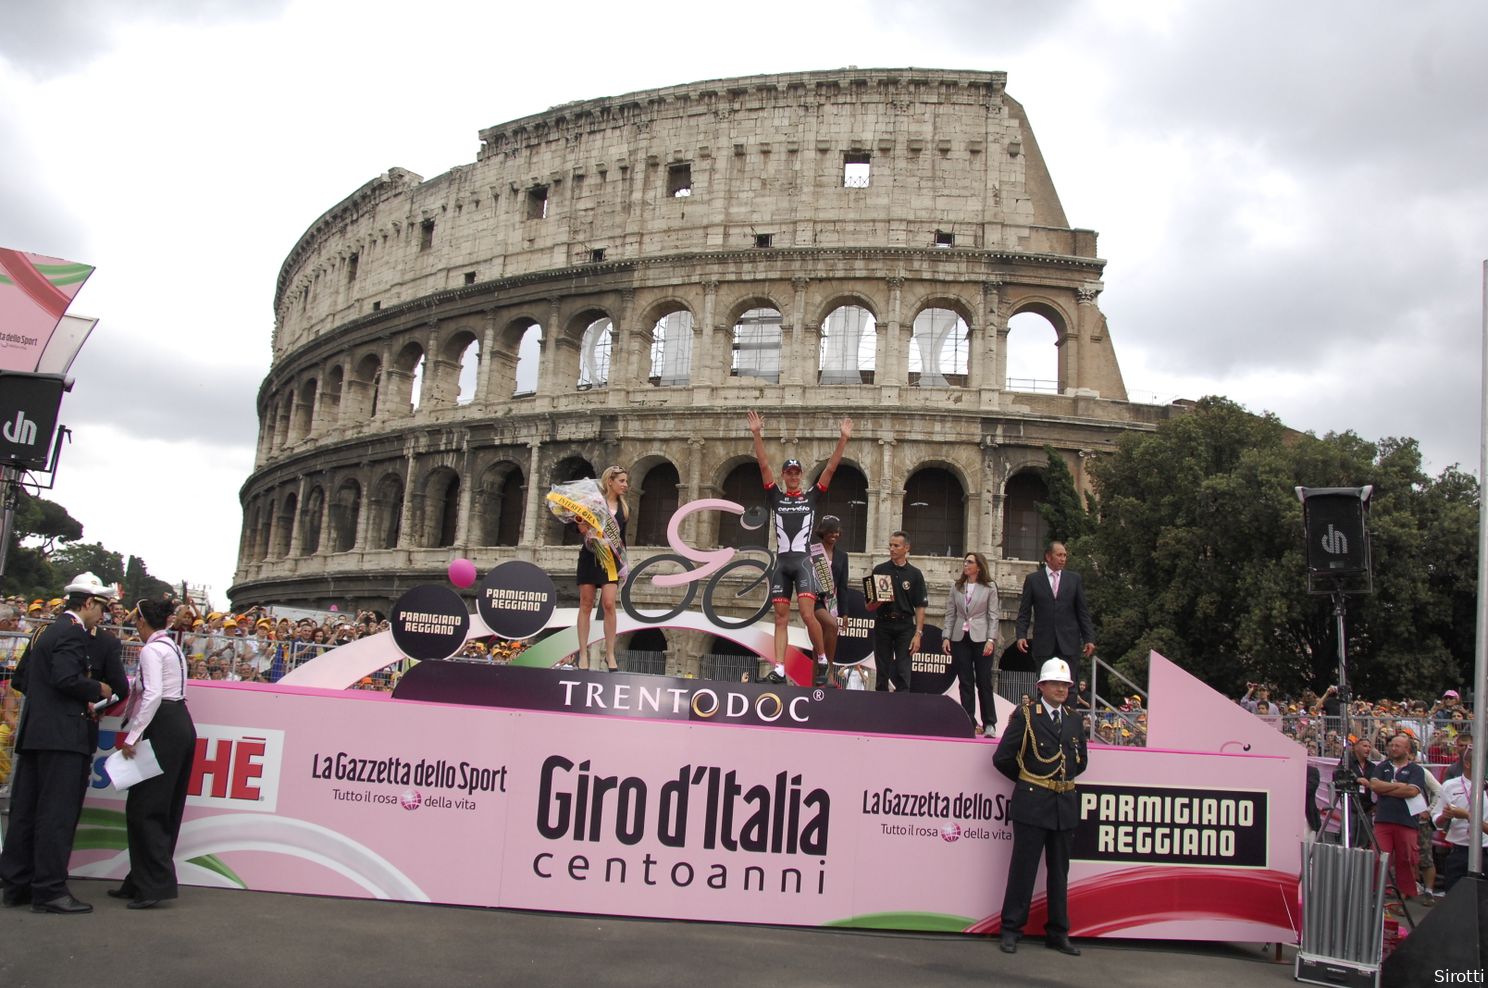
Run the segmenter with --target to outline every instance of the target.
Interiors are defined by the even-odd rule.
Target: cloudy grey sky
[[[1219,392],[1303,429],[1419,438],[1433,472],[1457,461],[1478,470],[1481,265],[1488,252],[1487,5],[1465,2],[1055,2],[971,0],[806,3],[763,0],[740,6],[572,2],[564,5],[312,0],[25,0],[10,4],[0,42],[1,244],[95,264],[99,269],[71,309],[103,320],[74,367],[78,383],[62,410],[74,433],[53,495],[85,525],[85,538],[143,556],[157,576],[211,584],[220,603],[232,578],[241,517],[236,492],[252,467],[256,389],[268,367],[274,281],[284,256],[317,215],[393,165],[430,177],[475,158],[478,129],[573,100],[716,77],[861,65],[1007,70],[1009,92],[1025,105],[1072,225],[1099,230],[1106,288],[1101,300],[1130,391],[1169,398]]]

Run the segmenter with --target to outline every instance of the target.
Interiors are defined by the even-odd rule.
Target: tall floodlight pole
[[[1488,526],[1488,499],[1485,495],[1485,483],[1488,479],[1488,260],[1484,260],[1482,276],[1482,370],[1480,380],[1480,397],[1481,405],[1480,428],[1479,516],[1476,631],[1473,685],[1473,735],[1471,779],[1480,784],[1485,774],[1485,761],[1488,757],[1488,690],[1485,686],[1488,670],[1488,597],[1484,594],[1488,586]],[[1482,842],[1470,836],[1468,842],[1468,872],[1474,874],[1482,873]],[[1482,833],[1482,798],[1469,800],[1469,836]]]

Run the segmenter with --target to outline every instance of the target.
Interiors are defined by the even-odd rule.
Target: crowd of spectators
[[[1422,761],[1439,766],[1453,759],[1458,737],[1472,734],[1472,713],[1457,691],[1449,689],[1433,702],[1421,699],[1353,699],[1349,709],[1348,735],[1370,739],[1375,751],[1384,751],[1391,735],[1403,730],[1413,739]],[[1295,697],[1278,697],[1267,684],[1251,683],[1239,701],[1240,705],[1306,747],[1311,754],[1339,759],[1347,744],[1336,687],[1330,687],[1320,696],[1313,690],[1305,690]]]

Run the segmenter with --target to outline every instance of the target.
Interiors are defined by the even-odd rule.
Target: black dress
[[[586,585],[599,587],[620,581],[610,579],[586,541],[580,549],[578,556],[576,584],[580,586]],[[623,501],[614,515],[621,534],[621,544],[624,545],[624,533],[627,521],[627,515]]]

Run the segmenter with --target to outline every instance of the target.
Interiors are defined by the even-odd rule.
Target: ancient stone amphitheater
[[[855,418],[855,432],[826,504],[846,525],[846,547],[881,558],[890,532],[905,528],[938,605],[964,551],[981,550],[993,560],[1007,617],[1044,537],[1037,511],[1047,444],[1062,452],[1080,484],[1090,456],[1110,449],[1124,430],[1153,428],[1172,408],[1129,402],[1100,303],[1102,269],[1094,232],[1070,227],[1026,116],[999,72],[846,69],[710,81],[574,103],[482,130],[476,161],[429,180],[394,167],[319,216],[285,259],[276,289],[272,367],[259,392],[260,431],[255,469],[242,488],[243,526],[233,602],[383,607],[411,584],[441,580],[452,557],[469,556],[484,570],[508,558],[534,560],[571,592],[576,540],[543,507],[549,485],[622,465],[631,472],[629,541],[636,559],[661,550],[667,520],[680,503],[710,497],[763,501],[744,412],[760,409],[773,455],[799,457],[812,475],[832,451],[842,414]],[[1041,316],[1058,382],[1008,381],[1009,319],[1027,311]],[[695,546],[760,545],[763,537],[727,515],[699,514],[683,528]],[[665,653],[671,671],[692,671],[711,644],[655,629],[631,648]]]

